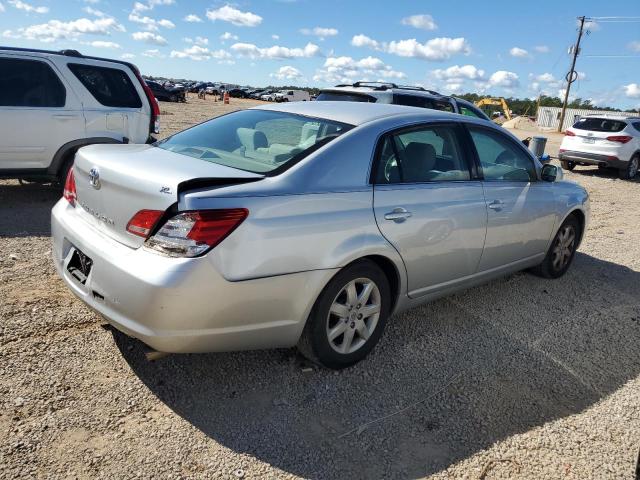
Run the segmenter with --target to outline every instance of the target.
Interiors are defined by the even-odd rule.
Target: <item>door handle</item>
[[[493,210],[499,211],[503,208],[504,204],[501,200],[494,200],[494,201],[489,204],[488,203],[488,208],[492,209]]]
[[[412,216],[412,213],[401,207],[395,207],[392,212],[385,213],[384,218],[387,220],[391,220],[397,223],[403,222],[403,221]]]

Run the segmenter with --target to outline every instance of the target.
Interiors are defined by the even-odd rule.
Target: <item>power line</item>
[[[601,17],[587,17],[587,20],[606,20],[625,19],[636,19],[640,20],[640,16],[606,16]]]
[[[584,58],[640,58],[640,55],[583,55]]]

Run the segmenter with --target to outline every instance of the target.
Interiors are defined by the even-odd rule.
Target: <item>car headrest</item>
[[[405,179],[419,180],[425,178],[428,172],[434,169],[436,161],[436,152],[434,147],[430,144],[415,142],[411,142],[404,148],[404,158],[402,164],[402,168]]]
[[[268,141],[264,132],[253,129],[241,127],[237,129],[237,134],[240,141],[246,150],[255,150],[259,148],[264,148],[268,147]]]

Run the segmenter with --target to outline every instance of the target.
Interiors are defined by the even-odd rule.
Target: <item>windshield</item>
[[[627,126],[626,122],[604,118],[585,117],[578,120],[572,127],[576,129],[601,132],[618,132],[622,130]]]
[[[244,110],[218,117],[155,143],[157,147],[206,161],[256,173],[267,173],[278,169],[282,170],[349,130],[353,126],[337,122],[276,111],[260,110]]]

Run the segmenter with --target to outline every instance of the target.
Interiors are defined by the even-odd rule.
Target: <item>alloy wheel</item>
[[[566,225],[559,231],[553,250],[552,265],[555,270],[559,271],[566,267],[570,261],[575,247],[576,237],[576,231],[573,225]]]
[[[381,307],[381,293],[376,283],[367,278],[358,278],[351,281],[341,289],[331,305],[326,322],[326,333],[331,347],[337,352],[343,354],[351,354],[366,344],[369,338],[373,333],[380,317]]]
[[[639,161],[637,155],[636,157],[631,158],[628,173],[629,171],[629,178],[633,178],[637,175],[639,167]]]

